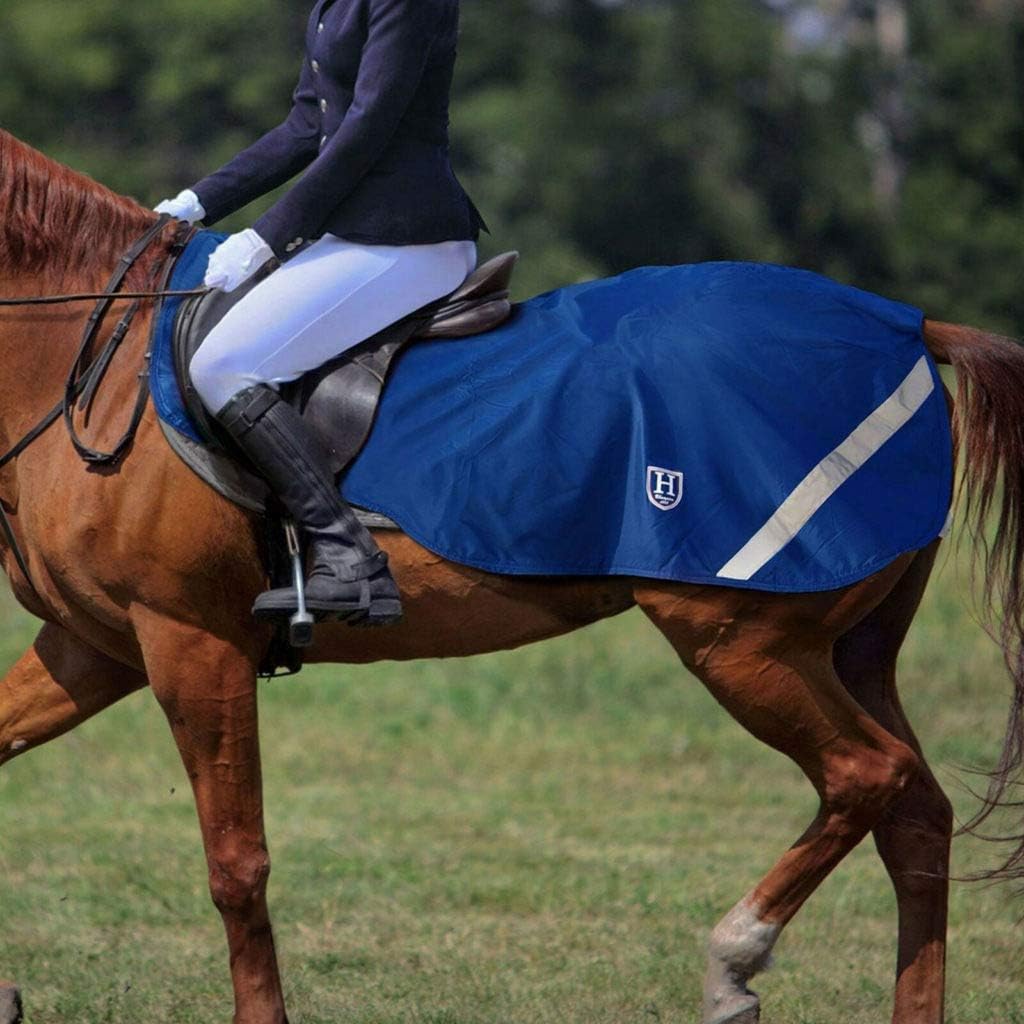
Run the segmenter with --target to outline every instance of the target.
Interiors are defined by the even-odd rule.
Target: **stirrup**
[[[274,622],[288,616],[288,635],[290,647],[305,648],[311,646],[313,639],[313,626],[316,620],[308,608],[306,598],[306,584],[301,545],[297,526],[293,520],[285,518],[282,522],[292,571],[292,586],[272,589],[259,595],[254,602],[252,613],[256,620]]]
[[[306,608],[304,569],[302,562],[301,549],[297,528],[293,520],[287,519],[283,524],[289,556],[292,564],[293,580],[296,597],[296,610],[289,620],[289,642],[292,647],[303,648],[311,646],[313,639],[313,617]],[[254,615],[257,610],[254,604]]]

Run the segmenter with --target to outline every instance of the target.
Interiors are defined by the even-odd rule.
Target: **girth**
[[[281,393],[296,408],[330,454],[330,467],[336,475],[349,465],[368,439],[387,375],[395,358],[406,346],[419,339],[464,337],[486,332],[500,325],[512,313],[508,287],[519,253],[509,251],[478,267],[455,292],[420,309],[295,382],[284,386]],[[170,446],[208,483],[235,503],[252,510],[263,511],[268,494],[264,483],[241,462],[241,456],[204,407],[191,382],[187,368],[203,340],[228,311],[277,266],[272,263],[241,288],[231,293],[216,291],[185,301],[175,319],[173,345],[175,371],[187,410],[208,444],[201,447],[162,422]]]

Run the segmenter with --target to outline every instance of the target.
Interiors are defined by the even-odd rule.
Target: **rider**
[[[303,67],[287,119],[216,172],[155,209],[190,222],[215,222],[306,169],[303,177],[252,227],[230,236],[211,254],[204,284],[233,291],[274,256],[286,262],[240,300],[206,338],[190,365],[191,377],[200,398],[250,458],[309,539],[311,565],[307,586],[307,606],[323,615],[351,615],[350,622],[387,623],[401,618],[400,598],[383,553],[340,496],[323,453],[293,408],[279,398],[276,386],[299,377],[418,308],[453,291],[476,266],[476,240],[484,221],[452,173],[448,152],[448,105],[456,51],[458,0],[318,0],[308,21]],[[294,612],[297,594],[290,588],[259,596],[253,611],[264,618]]]

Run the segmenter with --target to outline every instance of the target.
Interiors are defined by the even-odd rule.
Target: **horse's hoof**
[[[727,1008],[723,1008],[717,1015],[705,1018],[705,1024],[759,1024],[760,1018],[760,1006],[758,998],[751,993],[741,1001],[737,1000],[735,1004]]]
[[[0,1024],[21,1024],[23,1017],[22,1001],[18,988],[11,983],[0,981]]]

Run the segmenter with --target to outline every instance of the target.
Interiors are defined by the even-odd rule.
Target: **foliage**
[[[491,224],[486,251],[517,246],[526,255],[519,287],[523,293],[644,263],[730,258],[787,262],[815,269],[925,306],[931,314],[1024,335],[1020,240],[1024,232],[1024,8],[1001,0],[465,0],[453,113],[455,165]],[[212,169],[284,115],[296,72],[308,0],[255,4],[248,0],[165,0],[159,5],[126,5],[116,0],[4,0],[0,18],[0,123],[45,151],[151,204]],[[895,54],[879,42],[884,9],[908,20],[908,39]]]

